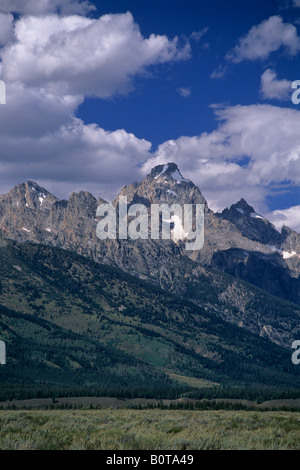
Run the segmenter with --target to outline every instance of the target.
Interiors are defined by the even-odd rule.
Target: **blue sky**
[[[185,176],[193,180],[200,188],[212,209],[220,210],[243,197],[260,212],[270,218],[279,227],[284,223],[300,231],[300,106],[292,103],[292,82],[300,79],[300,0],[230,0],[226,1],[162,0],[79,1],[75,0],[1,0],[0,5],[0,77],[7,85],[7,104],[0,106],[0,194],[24,180],[33,179],[60,197],[68,197],[71,191],[84,189],[107,199],[113,199],[122,186],[141,179],[154,165],[171,161],[176,162]]]
[[[124,127],[137,136],[151,141],[154,150],[164,141],[177,138],[183,135],[197,135],[204,131],[212,131],[216,126],[213,112],[209,106],[213,103],[248,104],[260,102],[260,78],[264,66],[261,62],[242,64],[238,67],[231,66],[224,61],[225,54],[236,44],[238,38],[242,36],[255,24],[281,11],[288,18],[298,18],[296,9],[280,11],[277,1],[230,0],[224,5],[224,1],[219,0],[205,1],[189,0],[185,2],[181,0],[141,1],[115,1],[93,2],[97,7],[97,14],[131,12],[143,35],[147,38],[150,34],[167,35],[170,39],[177,35],[182,42],[190,39],[191,57],[187,60],[148,69],[149,77],[136,77],[134,81],[135,90],[130,95],[114,97],[103,102],[87,99],[77,113],[87,122],[97,122],[106,129],[113,130]],[[284,59],[282,66],[285,77],[288,71],[291,81],[295,79],[296,70],[295,63]],[[228,68],[227,72],[222,80],[211,79],[211,75],[219,66]],[[181,89],[186,90],[186,98],[179,93]],[[200,37],[197,41],[197,32]]]

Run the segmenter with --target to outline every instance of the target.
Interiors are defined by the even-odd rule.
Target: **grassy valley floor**
[[[273,450],[295,450],[300,448],[300,412],[276,411],[238,411],[216,410],[201,411],[179,410],[128,410],[105,409],[101,410],[4,410],[0,411],[0,449],[5,450],[205,450],[237,450],[242,449]]]

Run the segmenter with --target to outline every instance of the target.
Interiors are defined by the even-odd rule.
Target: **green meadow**
[[[300,448],[300,412],[278,411],[240,411],[218,410],[197,411],[187,410],[131,410],[102,409],[98,410],[0,410],[0,450],[224,450],[274,450],[295,450]]]

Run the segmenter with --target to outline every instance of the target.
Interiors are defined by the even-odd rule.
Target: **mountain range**
[[[87,192],[72,193],[68,200],[61,200],[33,181],[19,184],[6,194],[0,196],[0,256],[2,268],[0,275],[0,338],[11,344],[13,369],[8,365],[0,369],[4,381],[29,383],[35,370],[39,382],[99,384],[99,373],[106,385],[130,386],[134,383],[168,386],[175,381],[206,383],[281,386],[299,386],[298,371],[291,361],[292,341],[299,338],[300,292],[300,235],[284,225],[280,232],[243,199],[220,213],[214,213],[209,207],[199,188],[183,176],[175,163],[155,166],[142,182],[135,182],[123,188],[112,204],[117,208],[119,196],[127,196],[128,206],[140,202],[150,209],[150,204],[204,204],[204,247],[197,251],[187,251],[182,240],[99,240],[96,234],[98,205],[106,201]]]

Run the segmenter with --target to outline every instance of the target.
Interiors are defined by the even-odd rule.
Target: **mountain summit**
[[[274,225],[269,222],[266,218],[257,213],[252,206],[250,206],[243,198],[235,204],[231,205],[231,207],[223,210],[222,217],[228,220],[237,226],[243,235],[251,239],[259,242],[263,244],[266,244],[280,248],[281,244],[281,235],[276,229]]]
[[[183,177],[180,171],[175,163],[168,163],[163,165],[159,165],[153,168],[141,183],[135,182],[133,184],[123,187],[120,193],[114,202],[115,205],[119,196],[127,196],[128,204],[135,203],[144,203],[147,207],[150,204],[166,203],[170,205],[174,203],[183,204],[197,204],[204,203],[206,209],[208,209],[206,200],[202,195],[198,187],[194,185],[194,183]]]
[[[183,183],[187,183],[187,184],[191,183],[191,181],[183,177],[179,169],[175,163],[166,163],[168,164],[159,165],[155,167],[151,170],[150,177],[152,177],[156,179],[160,177],[161,177],[167,180],[167,179],[171,178],[173,180],[178,184]]]

